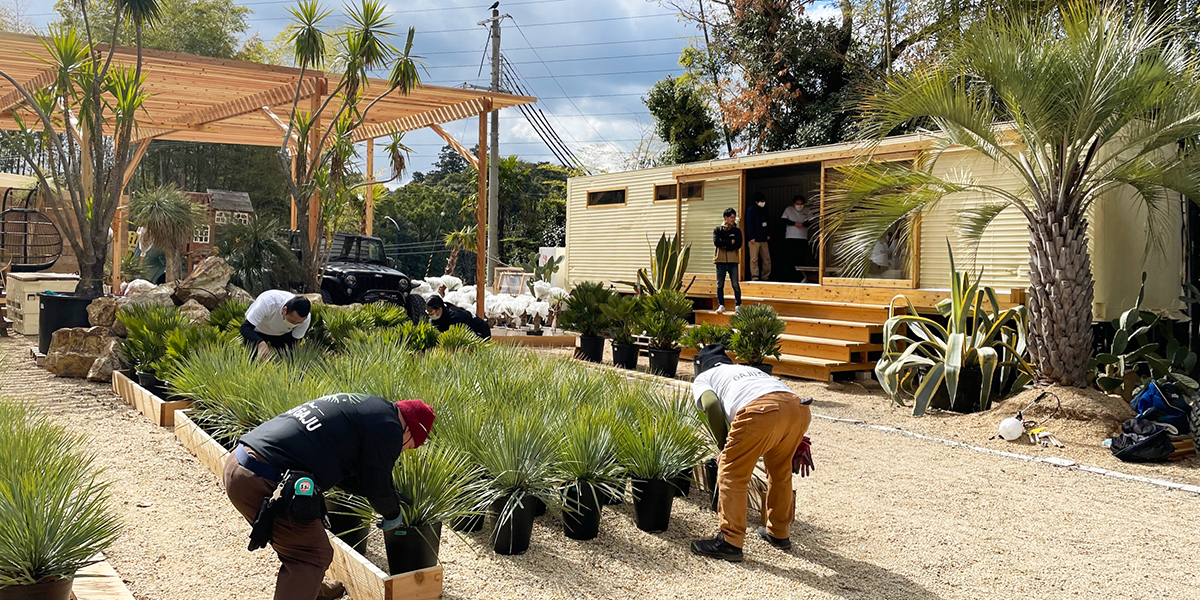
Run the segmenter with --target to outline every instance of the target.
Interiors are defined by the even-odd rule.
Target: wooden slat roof
[[[282,132],[260,108],[267,106],[286,122],[300,74],[300,69],[152,50],[143,50],[143,71],[146,76],[146,90],[152,95],[145,101],[145,113],[139,113],[139,128],[133,137],[248,145],[279,146],[282,141]],[[537,98],[423,84],[406,96],[393,91],[371,109],[356,141],[420,128],[478,114],[488,97],[497,109],[532,103]],[[0,32],[0,69],[18,81],[46,85],[46,51],[38,37]],[[341,78],[339,74],[305,71],[304,94],[331,92]],[[0,111],[21,105],[14,86],[0,78]],[[123,47],[116,50],[114,64],[134,65],[137,49]],[[388,88],[384,80],[370,79],[365,94],[368,100]],[[0,114],[0,129],[16,128],[10,113]],[[328,120],[336,112],[333,105],[323,113]],[[299,106],[306,111],[311,102],[302,99]]]

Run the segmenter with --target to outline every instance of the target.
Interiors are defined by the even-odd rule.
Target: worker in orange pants
[[[781,382],[757,368],[733,364],[721,345],[706,346],[701,352],[701,366],[704,371],[693,381],[693,393],[722,449],[718,463],[718,506],[720,531],[715,538],[693,541],[690,548],[694,554],[738,562],[743,558],[742,548],[746,532],[748,487],[759,458],[763,458],[768,476],[768,489],[765,507],[766,526],[756,532],[771,545],[782,550],[790,550],[790,526],[794,516],[794,500],[792,490],[792,476],[796,471],[806,476],[812,467],[809,441],[805,434],[811,422],[810,399],[801,399]]]

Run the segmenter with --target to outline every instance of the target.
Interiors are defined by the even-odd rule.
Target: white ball
[[[1021,437],[1024,433],[1024,427],[1022,421],[1014,417],[1009,417],[1001,421],[998,430],[998,435],[1002,438],[1008,441],[1014,441]]]

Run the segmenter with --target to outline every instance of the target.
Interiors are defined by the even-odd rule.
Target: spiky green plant
[[[398,326],[409,320],[405,309],[394,304],[381,301],[372,303],[364,304],[356,310],[369,320],[372,327],[378,328]]]
[[[182,252],[187,242],[193,238],[196,229],[207,224],[208,212],[203,205],[195,202],[173,185],[165,185],[145,190],[133,196],[129,206],[131,222],[144,230],[143,237],[151,244],[163,251],[166,257],[166,281],[171,282],[184,278]]]
[[[665,350],[672,350],[676,348],[676,343],[688,327],[687,318],[692,310],[692,303],[681,291],[665,290],[646,296],[644,308],[641,319],[641,324],[650,340],[650,348]]]
[[[393,480],[399,493],[405,500],[401,508],[407,525],[411,527],[436,524],[471,513],[480,503],[484,490],[480,476],[482,469],[471,461],[466,454],[452,447],[431,443],[414,450],[403,452],[393,471]]]
[[[116,317],[126,328],[127,336],[122,342],[118,350],[124,360],[140,371],[149,371],[153,369],[153,364],[166,354],[166,337],[174,330],[189,326],[190,322],[176,307],[144,304],[128,304],[119,310]]]
[[[663,234],[653,250],[650,269],[638,269],[636,282],[619,281],[615,282],[633,287],[638,295],[651,295],[667,290],[686,293],[695,281],[694,275],[685,288],[683,284],[690,255],[690,244],[684,246],[678,237]]]
[[[440,334],[436,328],[426,320],[421,320],[420,322],[414,323],[407,321],[400,328],[402,341],[408,348],[414,352],[421,352],[437,346]]]
[[[683,397],[661,397],[644,388],[632,390],[619,405],[618,413],[624,413],[623,425],[616,429],[618,459],[623,469],[632,477],[643,479],[668,479],[699,463],[708,448],[702,435],[697,413]]]
[[[480,338],[470,329],[466,326],[461,324],[455,324],[448,328],[446,332],[441,332],[438,338],[438,346],[448,352],[456,352],[473,350],[484,344],[484,340]]]
[[[584,336],[601,336],[609,326],[609,320],[600,307],[606,305],[613,292],[605,288],[603,284],[598,282],[580,282],[571,292],[565,303],[565,307],[559,318],[560,327],[575,331]]]
[[[679,342],[681,346],[697,350],[709,345],[720,344],[728,346],[733,336],[733,331],[730,327],[711,323],[703,323],[687,329]]]
[[[753,365],[761,365],[767,356],[777,359],[781,357],[780,337],[786,329],[786,325],[771,306],[763,304],[742,305],[729,320],[729,325],[733,332],[729,344],[730,350],[739,358]]]
[[[299,263],[292,249],[279,238],[277,233],[282,225],[274,219],[255,216],[247,223],[234,222],[224,225],[217,231],[215,245],[218,253],[233,269],[232,282],[256,296],[264,291],[284,287],[301,279]]]
[[[210,312],[208,324],[224,331],[230,331],[234,332],[238,331],[244,321],[245,313],[251,305],[247,302],[231,299],[224,300],[214,309]]]
[[[618,294],[613,294],[605,305],[601,305],[600,309],[610,322],[610,332],[614,344],[627,345],[635,343],[635,338],[642,330],[640,322],[644,308],[642,300],[643,296],[636,295],[626,296]]]

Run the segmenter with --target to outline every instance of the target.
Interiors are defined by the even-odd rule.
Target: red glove
[[[807,477],[810,473],[815,471],[815,466],[812,459],[811,450],[811,441],[808,436],[804,436],[795,453],[792,459],[792,470],[793,474],[799,474],[803,477]]]

